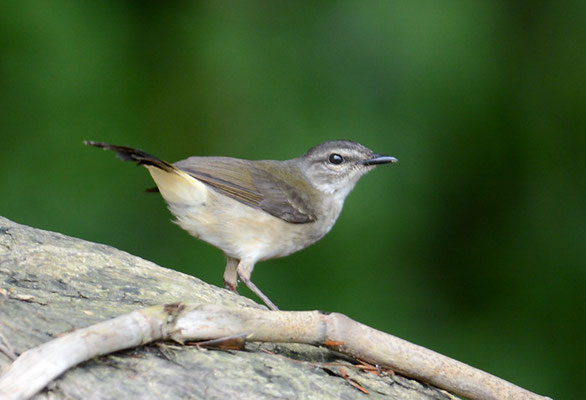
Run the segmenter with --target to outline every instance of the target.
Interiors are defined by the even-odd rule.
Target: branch
[[[370,398],[417,399],[451,398],[435,386],[473,398],[539,399],[540,397],[476,369],[358,323],[340,314],[315,312],[267,312],[248,299],[204,283],[194,277],[161,267],[110,247],[20,225],[0,216],[0,399],[27,399],[51,382],[48,396],[55,399],[100,397],[132,399],[225,398],[309,397],[317,392],[322,399],[362,398],[370,391]],[[179,346],[163,340],[180,342],[217,339],[224,351],[207,351],[199,346]],[[247,341],[244,352],[226,350],[229,337]],[[359,364],[340,353],[374,364]],[[138,345],[157,342],[134,351]],[[397,375],[385,373],[387,368],[396,371]],[[121,353],[111,353],[123,349],[132,349]],[[264,341],[280,344],[259,344]]]
[[[0,397],[9,400],[27,400],[69,368],[94,357],[160,340],[172,340],[179,342],[209,340],[244,335],[246,341],[277,342],[292,342],[327,346],[355,358],[391,369],[403,375],[426,382],[455,394],[478,400],[490,399],[539,400],[547,399],[477,369],[424,348],[366,326],[338,313],[267,311],[249,308],[238,308],[215,305],[196,305],[175,304],[162,306],[155,306],[132,312],[73,332],[25,352],[14,362],[0,379]]]

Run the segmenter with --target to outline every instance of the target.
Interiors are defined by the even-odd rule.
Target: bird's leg
[[[237,273],[243,283],[265,303],[271,310],[278,311],[278,307],[252,282],[250,278],[254,265],[254,263],[248,262],[241,260],[237,268]]]
[[[239,262],[237,259],[227,256],[227,262],[224,274],[224,282],[226,289],[230,290],[238,294],[236,287],[237,287],[237,269]]]

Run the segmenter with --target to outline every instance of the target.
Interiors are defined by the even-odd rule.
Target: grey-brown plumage
[[[336,141],[326,142],[314,147],[301,157],[284,161],[263,160],[253,161],[224,157],[191,157],[173,164],[169,163],[138,149],[86,140],[87,145],[114,151],[123,161],[134,161],[148,168],[161,194],[168,204],[170,211],[176,216],[178,224],[193,235],[221,249],[227,258],[224,280],[226,287],[235,291],[238,277],[273,310],[278,308],[251,282],[250,278],[255,262],[285,256],[308,246],[323,237],[333,226],[342,208],[344,200],[361,176],[379,164],[397,162],[395,158],[376,154],[360,144],[350,141]]]
[[[179,161],[175,165],[195,178],[207,184],[221,193],[249,206],[261,209],[274,216],[292,223],[304,223],[314,221],[316,217],[311,207],[300,192],[299,188],[294,187],[268,170],[262,163],[226,157],[191,157],[185,160]]]

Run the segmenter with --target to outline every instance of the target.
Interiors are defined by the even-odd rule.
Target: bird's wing
[[[297,189],[273,173],[268,172],[268,170],[254,165],[258,162],[222,157],[191,157],[173,164],[178,168],[215,189],[219,192],[242,203],[255,208],[261,209],[274,216],[290,223],[308,223],[317,220],[315,212],[309,205],[308,197],[303,195],[303,191]]]

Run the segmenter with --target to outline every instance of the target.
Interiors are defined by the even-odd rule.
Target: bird
[[[307,247],[322,238],[332,227],[339,216],[346,198],[361,177],[379,165],[397,163],[396,157],[378,154],[356,142],[348,140],[335,140],[322,143],[310,149],[300,157],[282,161],[268,160],[247,160],[228,157],[193,156],[171,164],[139,149],[95,141],[83,141],[86,145],[113,151],[122,161],[132,161],[147,168],[177,224],[193,236],[202,240],[221,250],[227,259],[223,280],[226,288],[237,293],[238,278],[272,310],[279,309],[251,280],[252,271],[257,262],[286,256]]]

